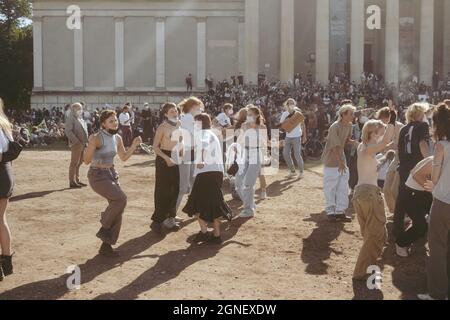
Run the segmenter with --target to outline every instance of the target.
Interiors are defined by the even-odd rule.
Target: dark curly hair
[[[440,103],[436,108],[436,110],[433,115],[434,135],[436,141],[446,140],[450,140],[450,107],[444,103]]]

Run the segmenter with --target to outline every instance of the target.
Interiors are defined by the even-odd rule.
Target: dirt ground
[[[69,151],[25,151],[14,165],[16,184],[15,195],[7,211],[13,235],[15,274],[0,282],[0,299],[267,299],[414,299],[416,293],[426,292],[425,257],[425,240],[416,245],[410,258],[402,259],[395,256],[391,243],[384,252],[381,291],[370,291],[364,286],[352,283],[351,276],[361,243],[361,237],[356,219],[346,224],[329,222],[322,212],[323,208],[322,178],[320,166],[309,164],[303,181],[285,180],[286,171],[282,170],[278,175],[268,177],[268,199],[258,202],[256,218],[250,219],[237,219],[223,224],[224,245],[220,246],[194,245],[189,242],[199,229],[195,221],[186,219],[181,230],[161,238],[150,232],[149,227],[153,207],[154,175],[154,162],[150,156],[137,155],[124,164],[117,164],[122,186],[129,197],[118,247],[121,256],[115,260],[96,256],[100,243],[95,235],[99,227],[99,216],[107,202],[88,187],[78,190],[67,190],[67,172],[70,156]],[[70,292],[66,286],[67,266],[78,265],[81,270],[81,289]],[[239,211],[239,203],[231,200],[231,195],[226,191],[226,197],[234,210]],[[87,166],[82,166],[82,180],[86,181]]]

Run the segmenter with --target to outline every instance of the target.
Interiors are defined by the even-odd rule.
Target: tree
[[[33,51],[32,28],[30,25],[24,25],[24,19],[29,19],[31,16],[31,3],[27,0],[0,0],[0,96],[4,99],[7,108],[23,109],[29,106],[33,77]]]

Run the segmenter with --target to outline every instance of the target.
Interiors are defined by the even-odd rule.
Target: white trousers
[[[349,203],[349,184],[348,186],[349,178],[349,172],[348,167],[344,174],[339,173],[338,168],[324,167],[323,187],[326,203],[326,208],[327,214],[333,214],[337,212],[344,212],[348,209]]]

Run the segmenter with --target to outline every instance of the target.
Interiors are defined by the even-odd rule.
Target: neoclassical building
[[[185,78],[190,72],[194,80],[194,90],[204,90],[204,79],[210,73],[215,80],[228,79],[242,71],[246,82],[257,82],[258,73],[265,73],[269,80],[292,81],[294,74],[311,72],[317,81],[326,82],[331,72],[347,71],[353,80],[359,81],[362,71],[369,71],[383,75],[386,80],[395,83],[414,74],[422,81],[430,83],[434,71],[446,76],[450,68],[450,0],[134,0],[128,1],[106,0],[79,1],[69,0],[33,0],[34,65],[34,88],[31,102],[33,107],[58,106],[81,100],[94,107],[106,104],[119,105],[129,100],[140,106],[146,101],[155,106],[169,99],[178,99],[185,90]],[[80,7],[80,19],[74,18],[74,13],[72,5]],[[79,21],[79,28],[74,26],[73,21]]]

